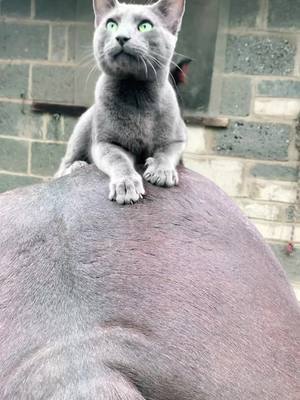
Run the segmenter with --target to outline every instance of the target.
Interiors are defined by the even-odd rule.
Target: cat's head
[[[106,74],[120,78],[129,77],[141,80],[155,80],[159,76],[168,76],[171,62],[177,41],[177,35],[180,29],[185,7],[185,0],[161,0],[154,4],[149,5],[137,5],[120,3],[116,0],[94,0],[95,22],[96,28],[94,38],[94,53],[98,65]]]

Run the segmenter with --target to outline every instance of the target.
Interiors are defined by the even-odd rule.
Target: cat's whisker
[[[139,53],[144,60],[149,63],[150,66],[154,72],[157,83],[158,83],[158,79],[157,72],[155,68],[151,62],[150,59],[153,61],[154,61],[153,57],[145,52],[141,52]]]
[[[149,64],[153,70],[154,72],[157,83],[158,83],[158,79],[157,72],[154,67],[150,60],[148,58],[147,62],[148,60]]]
[[[154,54],[164,59],[170,63],[172,65],[173,65],[179,69],[184,75],[185,77],[186,75],[186,74],[184,70],[182,70],[178,64],[172,60],[170,60],[166,57],[165,57],[158,53],[154,52],[151,52]]]
[[[89,80],[92,75],[97,69],[97,65],[94,65],[88,74],[86,80],[85,85],[85,89],[86,91],[87,87]]]
[[[137,52],[137,54],[142,55],[146,55],[148,50],[146,47],[140,46],[132,46],[131,48]]]
[[[99,62],[109,54],[110,50],[111,49],[106,49],[108,50],[105,50],[98,55],[97,58],[98,62]]]
[[[154,56],[148,55],[148,58],[152,60],[151,61],[153,61],[154,64],[158,66],[157,67],[160,69],[163,69],[164,68],[163,64],[158,61],[160,60],[157,60]],[[156,75],[157,75],[157,71],[155,70],[156,71]],[[150,62],[150,60],[148,61]]]
[[[186,74],[184,70],[180,67],[179,66],[178,64],[172,61],[171,60],[171,64],[178,68],[184,75],[186,78]]]
[[[154,64],[158,66],[159,68],[163,68],[163,66],[155,57],[151,55],[147,55],[148,59],[149,59],[154,62]]]
[[[183,99],[177,87],[176,81],[175,80],[171,72],[170,71],[169,76],[171,79],[173,83],[174,91],[175,89],[177,96],[181,99],[179,100],[183,101]],[[158,65],[159,67],[163,67],[163,66],[154,56],[148,55],[148,57],[151,57],[152,61]]]
[[[182,98],[179,92],[178,91],[176,82],[171,72],[170,71],[169,76],[171,79],[173,83],[174,89],[175,90],[177,94],[180,98],[182,101]],[[151,56],[152,61],[161,68],[162,67],[164,66],[156,59],[157,58],[152,57]]]
[[[78,63],[79,66],[88,66],[92,64],[92,63],[96,65],[95,57],[93,53],[90,53],[80,59]],[[102,52],[96,57],[100,60],[105,56],[106,52]]]
[[[94,56],[95,55],[86,55],[88,56],[81,57],[78,62],[80,64],[84,64],[82,63],[88,62],[95,61]]]
[[[148,68],[146,63],[142,55],[140,55],[142,61],[145,67],[146,79],[148,79]]]
[[[132,49],[136,51],[137,53],[138,60],[141,59],[143,63],[145,68],[146,77],[148,80],[149,70],[148,72],[147,61],[148,61],[155,74],[157,81],[157,73],[155,69],[149,60],[148,57],[145,56],[145,49],[142,47],[133,47]]]
[[[184,54],[176,52],[177,51],[174,51],[174,55],[176,55],[189,59],[190,59],[192,58]]]
[[[89,52],[91,51],[87,52],[83,52],[81,55],[81,58],[84,58],[95,55],[92,53],[94,52]]]
[[[174,89],[178,95],[179,96],[181,97],[176,85],[176,82],[171,72],[169,75],[171,78],[173,83]]]
[[[84,62],[78,62],[77,65],[79,67],[83,67],[81,68],[87,67],[88,67],[88,68],[93,66],[97,64],[96,63],[94,59],[92,60],[93,59],[89,60],[88,60]]]
[[[85,50],[81,52],[79,59],[79,63],[81,63],[86,60],[94,59],[94,52],[92,47],[90,46],[80,46],[81,49],[85,47],[87,48]]]
[[[80,45],[79,47],[81,51],[82,54],[84,55],[89,54],[93,54],[94,48],[93,50],[93,46],[88,46]]]
[[[85,91],[87,88],[87,86],[90,78],[94,72],[98,69],[98,65],[95,63],[90,70],[87,76],[85,83]],[[98,61],[100,61],[104,58],[107,53],[108,52],[104,52],[100,53],[100,54],[98,58]]]
[[[96,61],[95,59],[93,60],[91,59],[84,62],[80,63],[78,63],[77,66],[82,67],[89,67],[95,65],[96,65]]]
[[[149,58],[157,64],[155,65],[159,65],[158,66],[163,68],[164,66],[157,58],[151,55],[148,55]]]

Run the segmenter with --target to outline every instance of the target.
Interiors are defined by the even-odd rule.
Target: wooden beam
[[[32,104],[32,111],[34,112],[43,113],[58,114],[72,116],[76,117],[80,117],[87,109],[85,106],[73,105],[55,103],[35,102],[35,100]]]
[[[39,102],[33,101],[32,105],[32,109],[34,112],[56,114],[66,115],[76,117],[80,117],[87,109],[87,107],[78,105],[65,104],[53,103]],[[229,118],[223,117],[212,117],[202,116],[190,113],[183,113],[183,117],[187,125],[201,126],[217,128],[227,128],[230,122]]]
[[[191,114],[186,114],[184,113],[183,115],[185,123],[188,125],[192,125],[209,127],[218,128],[226,128],[229,126],[229,122],[230,122],[229,118],[223,117],[213,117],[199,116]]]

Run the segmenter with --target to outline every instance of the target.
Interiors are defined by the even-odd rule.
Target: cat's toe
[[[178,174],[176,170],[177,169],[172,169],[174,170],[169,170],[165,172],[166,176],[166,186],[168,187],[172,187],[178,185],[179,181]]]
[[[132,204],[137,202],[140,198],[140,196],[135,189],[135,187],[134,186],[130,187],[131,185],[126,188],[126,193],[124,199],[124,203],[127,204]]]
[[[133,204],[137,202],[142,198],[145,193],[141,177],[137,175],[133,177],[126,177],[110,183],[110,188],[109,199],[116,202],[121,205],[126,204]]]
[[[109,200],[114,201],[116,201],[116,184],[112,182],[111,182],[109,186],[109,197],[108,195]]]
[[[150,179],[150,183],[154,185],[161,186],[165,186],[166,184],[166,176],[162,170],[158,170],[153,173]]]
[[[125,182],[122,182],[116,185],[116,202],[119,204],[125,204],[126,190]]]
[[[163,187],[171,187],[177,185],[178,185],[178,175],[176,170],[174,169],[170,169],[158,168],[156,169],[151,166],[149,167],[148,167],[144,174],[144,179],[151,183],[151,184]]]

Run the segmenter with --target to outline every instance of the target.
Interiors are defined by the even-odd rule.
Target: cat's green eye
[[[139,31],[143,33],[146,32],[152,31],[153,29],[153,24],[149,21],[144,21],[140,23],[138,27]]]
[[[111,19],[110,21],[109,19],[106,25],[106,27],[107,31],[112,32],[116,32],[118,29],[118,23],[115,21]]]

